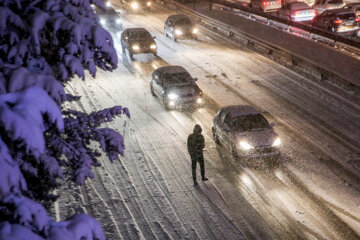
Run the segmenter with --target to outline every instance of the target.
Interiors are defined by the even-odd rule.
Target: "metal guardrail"
[[[238,3],[230,2],[226,0],[214,0],[214,2],[221,4],[228,7],[241,10],[250,14],[250,18],[252,16],[259,19],[262,18],[262,20],[275,22],[284,24],[290,27],[295,27],[306,31],[312,34],[316,34],[331,40],[335,42],[341,42],[342,45],[346,44],[359,49],[359,55],[360,53],[360,40],[350,39],[337,34],[331,33],[327,31],[297,22],[293,22],[282,18],[265,13],[256,9],[248,8],[250,7],[245,7],[242,3]]]
[[[322,68],[312,61],[296,55],[287,50],[277,47],[244,32],[232,26],[194,11],[175,1],[171,0],[169,1],[178,7],[177,8],[194,20],[197,24],[233,41],[242,44],[259,52],[260,52],[279,63],[301,74],[319,81],[327,81],[335,83],[335,85],[339,86],[343,89],[350,92],[360,92],[360,82],[356,81],[353,79],[345,79],[338,75],[338,74]],[[333,41],[330,38],[329,41]]]

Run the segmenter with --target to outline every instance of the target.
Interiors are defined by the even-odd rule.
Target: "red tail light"
[[[358,22],[360,22],[360,19],[358,15],[356,15],[355,21]]]
[[[327,8],[328,9],[330,9],[332,7],[328,5]]]
[[[338,19],[337,19],[333,22],[336,24],[341,24],[343,21],[344,20]]]
[[[268,6],[269,2],[268,1],[264,1],[262,2],[263,6]]]

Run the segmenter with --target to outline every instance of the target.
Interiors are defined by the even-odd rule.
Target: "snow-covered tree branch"
[[[50,193],[58,186],[58,179],[69,173],[71,178],[78,184],[83,184],[87,177],[93,177],[91,166],[98,166],[97,158],[102,154],[90,147],[91,141],[98,141],[102,149],[112,161],[117,159],[118,155],[124,153],[123,137],[114,130],[100,127],[103,122],[111,121],[115,116],[124,115],[130,117],[128,109],[118,106],[88,114],[72,110],[62,111],[62,105],[64,101],[78,100],[79,96],[72,96],[64,92],[64,85],[76,75],[84,80],[86,69],[95,77],[97,67],[110,71],[116,68],[118,60],[111,35],[102,28],[90,4],[105,7],[100,0],[2,0],[0,4],[0,239],[21,239],[25,236],[30,239],[105,239],[104,234],[98,222],[90,216],[84,214],[73,216],[62,222],[56,222],[49,217],[43,205],[49,201],[57,198]],[[62,171],[64,167],[70,171]]]

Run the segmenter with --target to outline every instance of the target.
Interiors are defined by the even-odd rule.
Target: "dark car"
[[[164,66],[166,67],[161,67],[152,72],[150,80],[150,85],[151,93],[155,96],[159,97],[166,109],[179,107],[190,106],[201,106],[203,103],[203,96],[202,92],[195,82],[197,79],[192,77],[183,67],[179,66]]]
[[[108,28],[114,30],[121,30],[122,28],[122,21],[119,15],[115,10],[115,9],[110,6],[106,6],[105,9],[102,9],[98,7],[94,7],[94,9],[95,13],[99,16],[101,25],[106,28]]]
[[[197,39],[198,37],[198,29],[190,18],[182,14],[176,14],[174,15],[170,15],[165,22],[164,29],[164,33],[166,37],[170,37],[175,41],[177,41],[177,39]]]
[[[154,40],[155,36],[154,38],[145,28],[128,28],[123,31],[121,35],[121,40],[122,52],[125,53],[125,50],[128,50],[129,54],[131,60],[133,60],[133,54],[151,53],[157,56],[157,46]]]
[[[261,10],[261,11],[266,12],[275,11],[280,8],[281,8],[281,0],[250,0],[250,7]]]
[[[342,8],[345,4],[343,0],[316,0],[312,7],[314,8],[317,15],[321,14],[322,13],[327,10]]]
[[[300,22],[301,21],[311,21],[315,16],[315,10],[310,7],[310,6],[303,2],[289,2],[291,3],[286,3],[278,10],[277,15],[282,18],[292,21]]]
[[[331,9],[333,10],[328,10],[319,15],[314,18],[312,22],[312,26],[326,30],[337,34],[346,35],[356,35],[359,30],[359,19],[356,14],[356,13],[350,10],[346,9]]]
[[[130,12],[135,12],[148,11],[151,9],[152,5],[152,1],[150,0],[122,0],[123,4],[127,10],[132,11]]]
[[[270,124],[262,114],[252,107],[247,105],[234,105],[230,106],[222,107],[213,120],[213,124],[212,128],[214,141],[218,144],[221,144],[232,153],[234,158],[252,158],[276,156],[280,154],[279,147],[281,145],[281,141],[279,137],[273,129],[274,123]]]

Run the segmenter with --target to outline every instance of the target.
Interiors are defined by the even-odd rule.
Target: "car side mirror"
[[[197,78],[193,78],[194,81],[197,81],[199,79]]]
[[[273,122],[271,123],[270,124],[270,128],[273,128],[275,125],[275,123]]]

